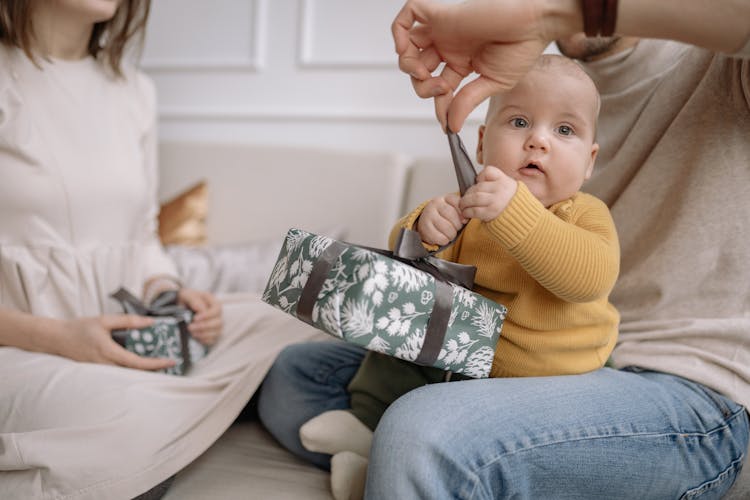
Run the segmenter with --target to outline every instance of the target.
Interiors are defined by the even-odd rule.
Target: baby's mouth
[[[537,163],[532,162],[521,168],[521,172],[527,175],[534,175],[543,174],[544,172],[543,168]]]

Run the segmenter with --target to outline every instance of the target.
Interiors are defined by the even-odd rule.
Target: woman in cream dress
[[[161,483],[197,457],[221,435],[247,403],[282,344],[270,334],[283,328],[287,342],[311,336],[312,330],[258,302],[243,300],[221,302],[208,293],[182,288],[179,299],[197,312],[190,331],[197,340],[213,347],[207,357],[195,365],[187,378],[153,372],[170,364],[166,360],[141,358],[119,347],[110,339],[110,329],[145,326],[150,320],[119,314],[119,306],[107,295],[122,286],[150,297],[165,289],[177,287],[176,270],[156,238],[156,125],[154,87],[144,75],[121,64],[122,43],[142,31],[148,12],[148,0],[11,0],[0,4],[0,309],[0,498],[54,498],[99,499],[132,498]]]

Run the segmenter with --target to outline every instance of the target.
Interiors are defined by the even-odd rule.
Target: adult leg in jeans
[[[330,469],[330,455],[311,452],[302,447],[299,437],[299,428],[310,419],[326,411],[337,409],[349,409],[350,399],[347,386],[359,367],[366,351],[354,345],[336,341],[295,344],[287,347],[280,353],[265,378],[260,390],[258,402],[258,412],[260,420],[273,436],[285,447],[299,457],[325,469]]]
[[[730,488],[741,467],[748,444],[748,417],[743,407],[698,384],[668,374],[636,370],[604,369],[578,376],[478,380],[426,386],[404,395],[388,409],[374,435],[365,498],[434,499],[616,499],[719,498]]]

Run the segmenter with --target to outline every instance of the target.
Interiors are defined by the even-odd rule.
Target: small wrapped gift
[[[113,330],[111,333],[114,340],[128,350],[145,357],[161,357],[176,360],[175,366],[161,370],[164,374],[183,375],[190,369],[192,363],[204,357],[208,349],[190,336],[187,326],[192,320],[193,313],[190,309],[177,305],[177,293],[173,291],[164,292],[155,298],[148,307],[124,288],[120,288],[110,296],[120,302],[125,313],[154,317],[154,323],[146,328]]]
[[[417,233],[404,229],[394,251],[390,252],[352,245],[292,228],[288,233],[263,295],[263,300],[327,333],[372,350],[426,366],[432,366],[477,378],[488,377],[504,319],[507,311],[505,307],[469,290],[472,284],[475,268],[441,260],[426,252]]]

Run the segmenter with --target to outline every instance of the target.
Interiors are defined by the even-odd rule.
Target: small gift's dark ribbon
[[[121,287],[109,296],[118,301],[126,313],[154,317],[172,317],[176,319],[180,334],[181,355],[183,360],[182,368],[184,373],[191,367],[192,363],[189,350],[189,343],[190,335],[187,326],[192,317],[192,311],[178,304],[178,291],[171,290],[160,293],[148,306],[126,289]],[[129,330],[116,329],[111,332],[113,338],[124,347],[125,341],[125,336]]]

